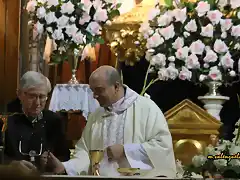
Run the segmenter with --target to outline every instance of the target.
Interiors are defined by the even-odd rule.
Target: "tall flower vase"
[[[80,57],[79,50],[72,50],[74,51],[69,50],[68,55],[68,62],[71,68],[71,72],[72,74],[71,78],[68,83],[71,84],[79,84],[79,83],[76,77],[76,73],[79,67],[80,61]]]
[[[206,83],[206,84],[209,88],[209,92],[205,95],[203,96],[199,96],[198,99],[202,101],[204,103],[204,107],[208,113],[214,117],[218,120],[220,121],[220,112],[223,106],[222,106],[225,102],[225,101],[229,100],[229,97],[225,96],[223,96],[218,92],[218,88],[222,85],[222,83],[217,81],[211,81]]]

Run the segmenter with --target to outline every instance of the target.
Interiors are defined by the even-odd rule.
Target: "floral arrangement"
[[[239,178],[240,171],[239,166],[240,168],[240,118],[237,123],[236,121],[235,127],[235,131],[232,133],[236,136],[232,139],[232,141],[225,140],[223,139],[219,140],[217,139],[216,143],[211,144],[205,149],[205,153],[201,155],[197,155],[192,158],[192,163],[190,166],[186,167],[182,166],[180,161],[177,161],[178,178],[179,177],[198,177],[202,176],[207,177],[214,177],[218,176],[218,178],[223,176],[225,178]],[[238,95],[239,104],[240,106],[240,100]]]
[[[99,0],[29,0],[26,6],[26,10],[28,11],[30,18],[30,24],[33,24],[34,28],[39,36],[45,33],[55,42],[56,48],[55,54],[64,57],[65,52],[76,52],[79,48],[84,47],[89,44],[94,45],[97,43],[101,44],[105,42],[102,37],[102,29],[104,24],[111,24],[112,19],[120,14],[118,10],[121,5],[115,1],[109,2],[111,1]]]
[[[165,0],[167,6],[160,6],[158,3],[150,13],[148,21],[143,23],[139,30],[140,34],[139,39],[146,41],[146,53],[145,57],[150,63],[149,68],[147,73],[154,73],[158,76],[150,82],[150,85],[159,80],[167,81],[176,79],[187,80],[199,83],[203,83],[207,81],[218,81],[226,85],[238,80],[240,72],[240,13],[240,1],[236,0],[208,0],[184,1],[175,5],[171,0]],[[145,83],[144,90],[149,86]]]

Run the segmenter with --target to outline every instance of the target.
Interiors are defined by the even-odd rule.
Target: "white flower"
[[[179,74],[177,69],[172,65],[169,65],[167,69],[167,71],[169,79],[175,80],[178,76],[178,74]]]
[[[177,159],[176,162],[176,168],[178,175],[183,175],[184,173],[183,165],[182,165],[181,161]]]
[[[182,66],[182,69],[179,74],[179,79],[184,80],[189,80],[189,82],[192,76],[192,72],[187,69],[186,67]]]
[[[168,61],[173,62],[175,61],[175,57],[174,56],[170,56],[169,58],[168,56]]]
[[[219,160],[214,160],[213,163],[216,167],[218,169],[222,168],[223,167],[227,166],[227,160],[225,159],[217,159]]]
[[[102,27],[96,22],[90,22],[87,27],[86,30],[92,34],[93,36],[98,35],[102,34],[101,33]]]
[[[57,19],[55,15],[55,12],[50,12],[46,14],[45,19],[47,24],[50,24],[56,21]]]
[[[153,56],[152,57],[151,62],[150,60],[151,65],[155,66],[156,65],[162,67],[164,67],[166,64],[166,56],[163,54],[159,53]]]
[[[175,41],[176,42],[172,43],[173,48],[176,49],[182,48],[184,45],[184,39],[182,37],[178,37]]]
[[[36,8],[37,4],[37,1],[35,0],[31,0],[27,3],[26,10],[29,12],[34,12]]]
[[[240,25],[235,25],[237,26],[232,26],[232,28],[231,35],[235,37],[239,37],[240,35]]]
[[[93,5],[94,4],[90,1],[92,0],[81,0],[81,4],[83,4],[83,7],[82,7],[84,11],[88,14],[90,13],[90,10]]]
[[[52,27],[48,27],[46,28],[47,32],[53,33],[53,31]]]
[[[35,25],[36,29],[38,34],[42,34],[44,30],[44,28],[43,24],[41,24],[38,20],[37,23]]]
[[[163,36],[165,40],[167,40],[174,37],[175,35],[174,27],[172,23],[171,25],[166,27],[167,28],[163,28],[159,30],[160,34]]]
[[[233,9],[235,9],[239,7],[240,7],[240,1],[238,0],[230,0],[230,4]]]
[[[73,15],[70,19],[71,22],[75,22],[76,19]]]
[[[207,160],[207,158],[205,156],[201,155],[196,155],[192,158],[192,162],[195,167],[200,167],[204,165]]]
[[[147,39],[147,43],[146,44],[147,49],[154,48],[154,47],[158,47],[160,45],[164,42],[164,40],[160,35],[160,34],[156,32],[157,33],[155,33],[150,37]]]
[[[139,30],[140,33],[145,33],[149,31],[151,29],[149,23],[147,22],[145,22],[141,24]]]
[[[226,32],[222,32],[221,37],[223,39],[227,38],[227,33]]]
[[[219,23],[223,14],[218,10],[211,10],[213,11],[209,11],[207,14],[207,16],[209,19],[214,25]]]
[[[218,3],[219,7],[223,8],[224,7],[228,4],[228,0],[219,0]]]
[[[186,38],[190,36],[190,33],[189,32],[185,32],[183,33],[185,38]]]
[[[168,73],[166,68],[160,68],[158,72],[158,76],[159,80],[163,80],[164,81],[168,80]]]
[[[191,20],[190,19],[190,23],[189,21],[184,28],[186,28],[184,29],[190,32],[196,32],[197,30],[197,25],[195,19]]]
[[[231,57],[231,55],[228,51],[225,55],[220,58],[220,60],[221,64],[224,69],[233,68],[233,65],[234,61]]]
[[[69,17],[68,17],[64,15],[61,16],[61,17],[57,19],[57,23],[59,27],[64,27],[68,25],[69,21]]]
[[[196,179],[203,179],[203,176],[199,174],[194,173],[193,171],[191,174],[191,178]]]
[[[86,13],[83,13],[82,17],[79,19],[79,23],[80,25],[84,25],[84,24],[89,22],[91,19],[90,15]]]
[[[229,163],[229,165],[234,166],[240,166],[240,160],[238,159],[231,159]]]
[[[186,45],[185,47],[178,49],[176,53],[175,54],[177,59],[184,60],[188,57],[189,49]]]
[[[73,24],[68,26],[67,25],[65,33],[70,37],[74,36],[77,32],[78,30],[78,29],[75,24]]]
[[[196,9],[197,13],[198,11],[198,16],[200,17],[206,14],[210,9],[210,4],[204,1],[200,1],[197,6]]]
[[[172,20],[172,17],[170,16],[166,13],[165,14],[160,16],[160,18],[159,16],[157,20],[158,22],[158,26],[162,27],[160,26],[166,26],[170,24]]]
[[[63,40],[64,39],[64,35],[63,34],[62,29],[57,29],[53,32],[52,37],[54,40]]]
[[[153,8],[155,9],[151,9],[149,13],[148,18],[150,21],[154,19],[154,18],[160,14],[160,9],[158,8]]]
[[[44,18],[46,15],[46,9],[43,7],[41,7],[37,9],[37,13],[36,14],[39,19],[42,18]]]
[[[207,26],[201,28],[201,35],[207,37],[213,37],[213,25],[212,24],[208,24]]]
[[[213,51],[211,50],[207,50],[206,53],[206,55],[203,60],[204,60],[204,62],[208,63],[212,62],[216,62],[218,58],[217,54]]]
[[[229,73],[229,74],[231,77],[235,77],[236,76],[236,72],[233,70],[232,69]]]
[[[99,7],[99,9],[98,7],[94,15],[94,19],[95,21],[104,22],[108,19],[107,10],[105,9],[103,9]]]
[[[238,61],[238,72],[240,72],[240,58]]]
[[[58,6],[59,5],[59,1],[57,0],[48,0],[47,3],[49,9],[51,6]]]
[[[198,60],[198,58],[195,54],[191,54],[191,55],[187,57],[185,66],[189,69],[199,69],[200,68],[200,64]]]
[[[217,81],[221,81],[222,79],[222,75],[220,71],[217,66],[212,66],[214,67],[211,67],[208,75],[211,80]]]
[[[234,49],[240,50],[240,43],[236,43],[234,46]]]
[[[175,17],[175,21],[178,22],[184,23],[187,17],[186,10],[186,8],[182,8],[184,9],[175,9],[172,11],[172,15]]]
[[[220,22],[221,26],[221,30],[224,32],[229,30],[232,26],[233,25],[232,20],[233,19],[221,19]]]
[[[223,53],[227,52],[228,50],[228,48],[224,41],[220,40],[222,39],[217,39],[214,44],[214,51],[220,54]]]
[[[48,0],[38,0],[39,3],[45,4]]]
[[[202,55],[203,52],[205,48],[205,46],[201,40],[198,40],[194,42],[190,45],[190,51],[194,54]]]
[[[240,19],[240,10],[237,14],[238,19]]]
[[[77,44],[82,44],[86,43],[86,38],[80,31],[78,32],[77,33],[72,35],[72,40]]]
[[[204,68],[209,68],[209,64],[208,63],[204,63],[203,67],[204,65]]]
[[[207,76],[202,74],[199,76],[199,81],[201,82],[207,79]]]
[[[68,3],[63,3],[61,7],[61,13],[66,14],[64,13],[68,14],[72,14],[73,13],[75,9],[74,6],[71,1],[66,2]]]

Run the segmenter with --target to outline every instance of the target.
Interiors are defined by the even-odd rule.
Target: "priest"
[[[51,165],[54,172],[58,174],[65,173],[69,175],[80,175],[89,173],[90,163],[89,150],[105,150],[104,157],[100,164],[100,174],[104,176],[118,176],[117,168],[139,168],[143,170],[149,170],[152,177],[160,176],[175,177],[176,173],[175,161],[171,135],[165,117],[159,108],[151,99],[141,96],[126,86],[122,84],[121,78],[117,70],[110,66],[101,66],[92,73],[89,80],[90,85],[95,97],[99,102],[101,107],[89,116],[88,121],[83,133],[82,137],[76,145],[75,149],[75,153],[72,159],[62,163],[51,153],[49,155],[45,154],[42,156],[42,160]]]

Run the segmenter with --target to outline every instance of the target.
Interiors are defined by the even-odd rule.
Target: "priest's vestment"
[[[100,174],[106,176],[118,176],[117,168],[126,168],[130,167],[135,168],[139,168],[145,170],[149,170],[152,177],[163,175],[169,177],[175,177],[176,173],[176,168],[174,154],[172,144],[172,138],[165,118],[158,106],[150,99],[139,95],[135,92],[126,86],[125,87],[125,96],[109,108],[99,108],[89,116],[87,124],[83,132],[82,137],[76,145],[73,159],[63,163],[64,166],[68,175],[79,175],[88,174],[90,166],[89,150],[103,150],[109,146],[116,144],[123,144],[126,157],[119,162],[109,162],[106,152],[100,166]]]

